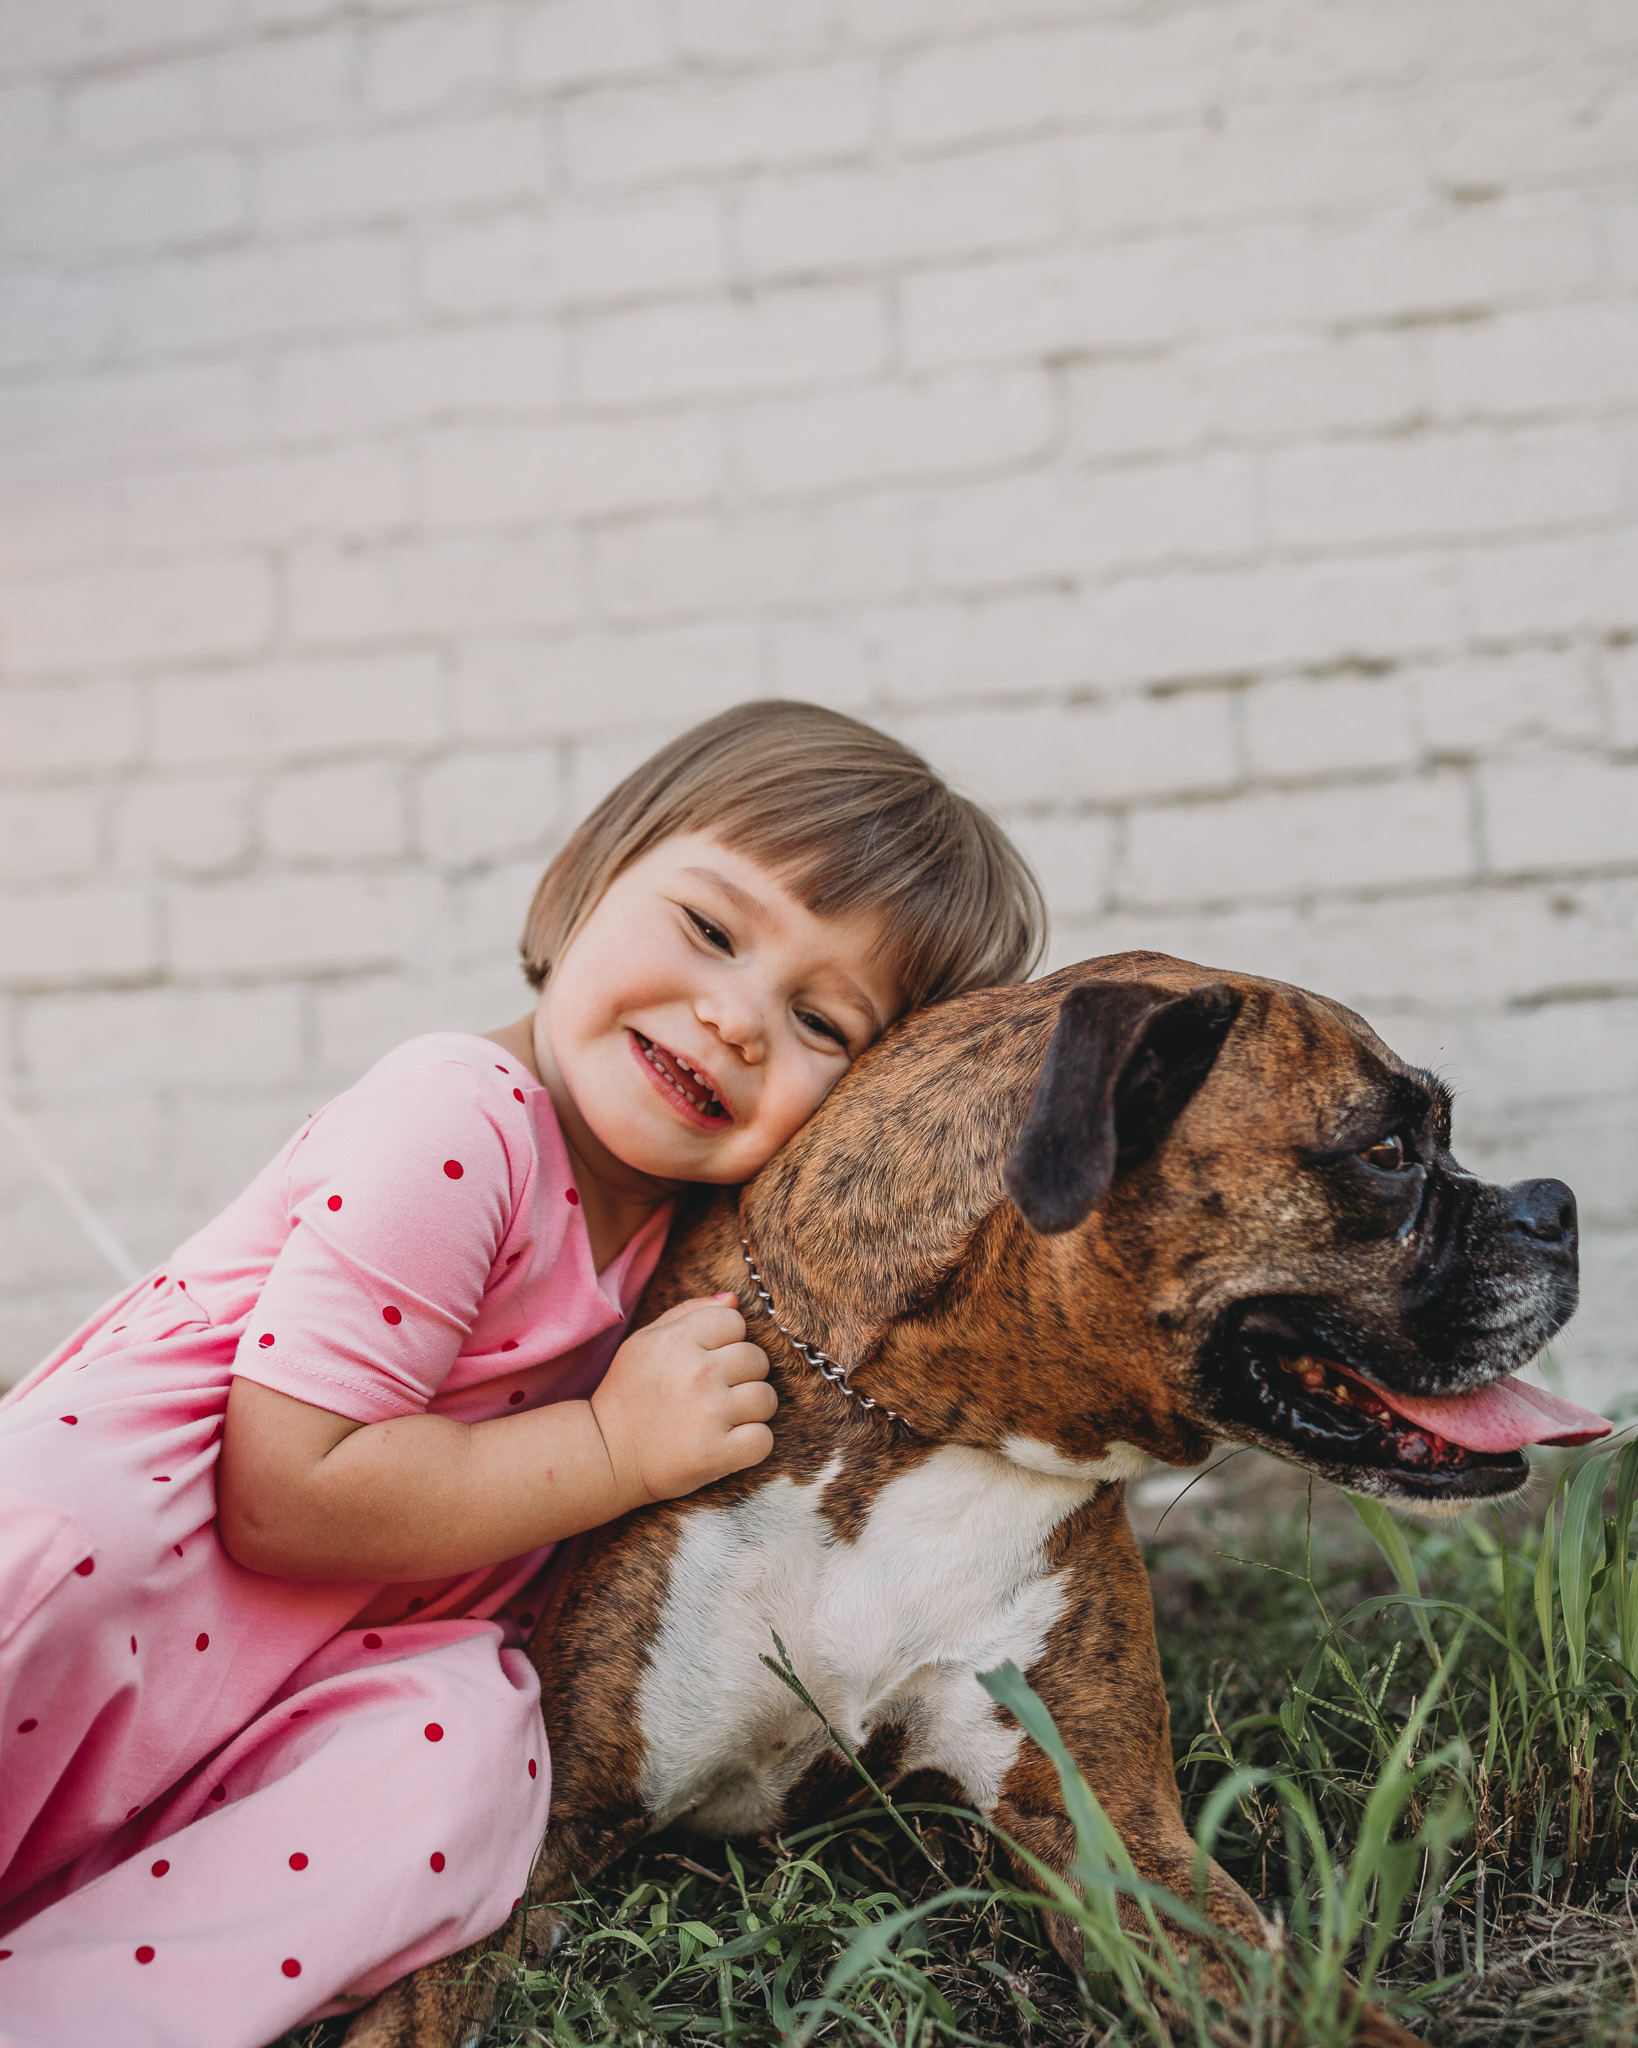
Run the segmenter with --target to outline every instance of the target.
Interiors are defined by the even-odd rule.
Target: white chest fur
[[[905,1728],[904,1769],[939,1768],[982,1810],[992,1804],[1018,1750],[1019,1732],[1002,1721],[974,1675],[1009,1658],[1026,1670],[1039,1657],[1066,1595],[1046,1569],[1043,1549],[1052,1530],[1114,1472],[1045,1473],[981,1450],[945,1445],[879,1493],[855,1542],[840,1541],[821,1510],[822,1494],[839,1469],[838,1459],[809,1486],[777,1477],[731,1508],[697,1510],[686,1517],[637,1709],[646,1748],[642,1793],[651,1812],[717,1833],[756,1831],[771,1823],[785,1794],[829,1741],[810,1713],[759,1660],[779,1634],[799,1675],[834,1726],[857,1748],[883,1722]]]

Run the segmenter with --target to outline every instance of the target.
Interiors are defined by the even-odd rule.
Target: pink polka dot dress
[[[607,1368],[663,1246],[668,1214],[658,1213],[599,1275],[549,1095],[520,1064],[478,1036],[438,1033],[406,1043],[312,1119],[228,1209],[95,1317],[0,1403],[0,2043],[6,2048],[76,2048],[100,2038],[131,2048],[258,2048],[298,2022],[353,2009],[397,1977],[498,1929],[523,1890],[546,1823],[551,1775],[534,1671],[522,1651],[549,1551],[427,1586],[282,1581],[235,1565],[218,1540],[214,1474],[228,1393],[235,1374],[363,1423],[430,1411],[476,1422],[591,1393]]]

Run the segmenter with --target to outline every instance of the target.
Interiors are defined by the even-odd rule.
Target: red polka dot
[[[177,1544],[173,1544],[173,1551],[180,1557],[184,1555],[183,1550],[181,1545]]]
[[[94,1570],[94,1559],[88,1557],[76,1565],[74,1569],[77,1575],[90,1576]]]
[[[528,1774],[531,1779],[535,1779],[538,1774],[538,1766],[535,1759],[531,1758],[528,1761]]]
[[[390,1325],[396,1326],[402,1322],[402,1313],[396,1306],[388,1305],[382,1309],[383,1320]]]
[[[0,1959],[8,1959],[12,1956],[13,1951],[6,1949],[0,1949]]]
[[[220,1803],[226,1800],[225,1786],[219,1784],[213,1788],[209,1796],[212,1802]]]
[[[166,1275],[162,1274],[156,1278],[153,1284],[154,1288],[157,1289],[165,1284]]]
[[[524,1390],[516,1390],[509,1397],[509,1405],[518,1405],[522,1404],[526,1397]]]
[[[522,1902],[521,1897],[514,1898],[511,1910],[515,1911]]]
[[[27,1734],[37,1728],[38,1722],[37,1717],[29,1717],[20,1722],[17,1729],[18,1734]]]
[[[446,1858],[442,1852],[433,1852],[429,1860],[432,1871],[436,1873],[443,1871],[446,1865]]]
[[[170,1862],[166,1859],[160,1859],[151,1866],[151,1874],[157,1878],[166,1875],[171,1867]]]
[[[426,1605],[425,1597],[418,1596],[408,1600],[408,1612],[416,1612]]]
[[[500,1347],[502,1352],[508,1352],[518,1349],[517,1340],[504,1340]]]
[[[523,1103],[525,1099],[523,1091],[520,1089],[514,1088],[513,1092],[515,1100],[520,1103]]]
[[[566,1191],[566,1200],[570,1205],[579,1206],[581,1199],[577,1189],[571,1186]]]
[[[153,1483],[170,1483],[170,1475],[154,1475],[153,1479]]]
[[[301,1871],[308,1867],[309,1858],[302,1852],[296,1852],[291,1854],[288,1860],[290,1868],[294,1871]]]
[[[110,1334],[116,1334],[126,1329],[129,1326],[123,1325],[114,1326]]]
[[[457,1180],[463,1177],[464,1169],[461,1163],[455,1160],[445,1160],[443,1167],[444,1174],[453,1180]]]
[[[275,1342],[274,1334],[270,1332],[264,1332],[258,1339],[259,1348],[271,1348]]]
[[[331,1196],[328,1200],[327,1205],[328,1209],[333,1212],[339,1211],[343,1205],[342,1197],[337,1196]]]
[[[509,1069],[497,1063],[494,1069],[505,1074],[509,1073]]]
[[[151,1963],[155,1956],[155,1949],[150,1945],[143,1944],[134,1951],[136,1963],[144,1965]]]
[[[293,1720],[299,1718],[307,1717],[311,1710],[301,1709],[292,1712],[289,1718]]]
[[[426,1724],[424,1731],[425,1738],[431,1742],[437,1742],[443,1740],[444,1730],[442,1726],[435,1722]]]
[[[202,1652],[208,1648],[209,1642],[209,1634],[201,1632],[196,1638],[196,1651]]]
[[[77,1425],[78,1419],[76,1415],[64,1415],[60,1419],[63,1423],[71,1425]]]
[[[289,1978],[294,1978],[300,1976],[302,1967],[299,1960],[288,1956],[280,1966],[284,1975]]]
[[[379,1649],[382,1645],[382,1637],[375,1632],[365,1633],[362,1639],[362,1645],[367,1649]]]
[[[138,1649],[137,1638],[133,1635],[130,1639],[132,1654],[137,1654]]]

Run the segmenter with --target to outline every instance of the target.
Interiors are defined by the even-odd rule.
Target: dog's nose
[[[1573,1190],[1557,1179],[1536,1179],[1515,1184],[1509,1191],[1511,1199],[1510,1220],[1513,1226],[1541,1244],[1573,1250],[1577,1237],[1577,1208]]]

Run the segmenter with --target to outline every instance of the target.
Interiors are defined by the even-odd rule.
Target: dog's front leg
[[[498,1989],[522,1952],[524,1909],[521,1903],[501,1931],[442,1961],[422,1967],[389,1987],[354,2019],[344,2038],[343,2048],[477,2048],[493,2016]]]

